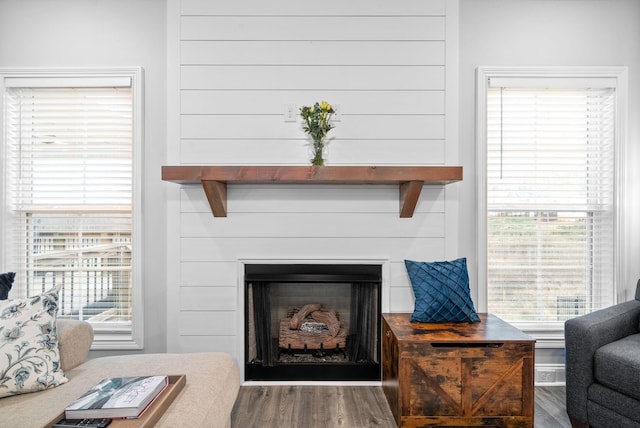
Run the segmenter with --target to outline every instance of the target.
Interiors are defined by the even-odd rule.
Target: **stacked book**
[[[103,418],[138,418],[160,394],[170,382],[168,376],[138,376],[134,377],[114,377],[104,379],[68,406],[65,410],[65,418],[70,419]]]

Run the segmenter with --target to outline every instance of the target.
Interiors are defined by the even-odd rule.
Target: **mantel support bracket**
[[[227,217],[227,183],[225,182],[210,180],[202,180],[202,185],[210,205],[210,207],[214,217]]]
[[[425,181],[415,180],[417,181],[411,181],[400,183],[399,188],[400,217],[401,218],[408,218],[412,217],[421,193]]]
[[[202,180],[202,185],[212,212],[215,217],[227,217],[227,183],[213,180]],[[412,218],[425,181],[410,181],[399,184],[399,196],[400,218]]]

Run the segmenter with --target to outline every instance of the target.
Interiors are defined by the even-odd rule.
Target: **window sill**
[[[130,333],[101,333],[95,330],[93,343],[90,349],[93,351],[98,350],[139,350],[143,349],[142,339],[136,338]]]
[[[532,325],[531,323],[515,323],[514,321],[513,325],[525,333],[533,337],[536,341],[536,349],[552,349],[563,348],[565,347],[564,338],[564,325],[560,323],[547,326]]]

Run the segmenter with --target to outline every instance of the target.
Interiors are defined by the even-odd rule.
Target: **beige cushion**
[[[64,373],[83,363],[86,359],[94,338],[94,333],[90,324],[84,321],[64,319],[58,319],[57,324],[57,328],[61,368]]]
[[[67,382],[66,378],[60,368],[60,361],[56,323],[56,319],[58,307],[58,292],[55,288],[40,295],[22,299],[16,299],[0,301],[0,397],[9,396],[39,391],[55,387]]]
[[[41,426],[63,411],[64,407],[74,400],[105,377],[120,376],[170,374],[186,374],[186,385],[156,426],[161,427],[229,427],[231,411],[239,388],[239,370],[230,355],[223,353],[192,353],[190,354],[146,354],[103,357],[90,360],[66,373],[69,382],[54,389],[43,391],[38,393],[0,399],[0,411],[2,423],[15,428]]]

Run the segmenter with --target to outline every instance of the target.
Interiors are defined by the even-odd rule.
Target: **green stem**
[[[316,140],[315,138],[313,143],[314,149],[314,157],[312,160],[312,165],[315,166],[323,166],[324,164],[323,153],[322,153],[324,145],[322,140]]]

